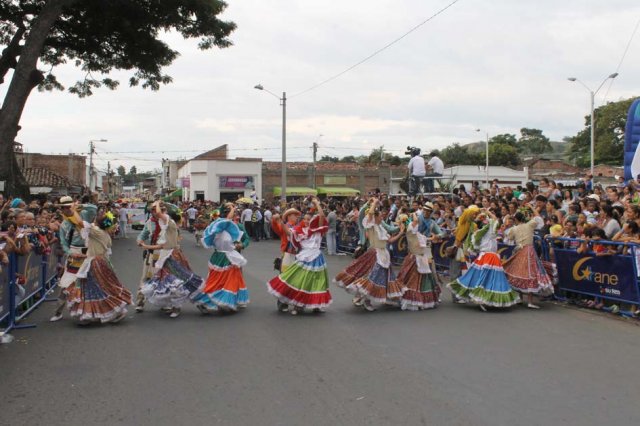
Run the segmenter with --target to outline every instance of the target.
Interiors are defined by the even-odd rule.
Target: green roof
[[[318,187],[316,192],[320,195],[337,196],[352,196],[360,194],[360,191],[352,188],[344,187]]]
[[[317,191],[315,189],[307,187],[286,187],[286,196],[298,196],[317,195]],[[274,187],[273,195],[280,196],[282,192],[281,187]]]

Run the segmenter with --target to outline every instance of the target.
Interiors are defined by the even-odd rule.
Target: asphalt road
[[[572,425],[639,424],[640,371],[637,354],[640,330],[636,325],[551,304],[536,312],[519,307],[510,311],[484,313],[470,306],[452,305],[448,299],[436,310],[409,313],[386,308],[371,314],[351,306],[349,294],[332,287],[334,302],[326,314],[289,315],[276,312],[274,299],[266,292],[265,282],[273,276],[272,262],[279,248],[275,241],[252,244],[245,254],[250,262],[243,272],[252,296],[249,308],[236,314],[203,316],[190,304],[175,321],[151,308],[139,315],[131,311],[126,321],[116,325],[80,327],[67,319],[54,324],[47,321],[54,306],[46,303],[29,318],[38,328],[14,331],[15,342],[0,346],[0,425],[8,425],[346,425]],[[132,239],[115,242],[113,261],[121,280],[135,290],[140,272],[141,254]],[[182,245],[195,270],[205,276],[208,250],[195,247],[190,233]],[[331,277],[348,263],[349,257],[330,257],[329,262]]]

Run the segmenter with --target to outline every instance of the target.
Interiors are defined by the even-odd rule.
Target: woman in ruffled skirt
[[[190,265],[179,247],[179,232],[177,224],[180,220],[179,209],[174,205],[157,202],[152,207],[160,228],[160,233],[157,240],[157,244],[153,246],[142,244],[144,249],[157,251],[159,255],[153,266],[153,276],[144,282],[140,290],[148,302],[159,307],[173,319],[180,315],[182,305],[195,293],[202,290],[204,286],[203,279],[192,271]]]
[[[516,242],[516,249],[515,254],[504,263],[504,270],[511,285],[517,292],[527,295],[527,307],[531,309],[539,309],[539,306],[533,303],[533,299],[534,295],[542,297],[550,295],[554,293],[553,281],[546,271],[542,262],[536,252],[533,243],[535,229],[540,226],[540,222],[538,213],[534,211],[534,218],[526,222],[526,217],[523,212],[516,212],[515,217],[516,225],[507,231],[506,237]]]
[[[479,305],[482,310],[486,310],[485,305],[497,308],[507,308],[520,302],[519,296],[511,287],[504,272],[500,258],[497,252],[497,231],[499,224],[497,219],[492,212],[488,211],[479,215],[477,219],[479,229],[473,233],[471,238],[474,248],[478,250],[479,254],[465,274],[448,284],[448,288],[460,299],[473,302]],[[486,214],[491,218],[485,225]]]
[[[300,250],[296,255],[294,264],[290,266],[283,272],[268,282],[267,287],[269,293],[276,297],[280,303],[288,305],[288,310],[293,316],[305,309],[311,309],[315,312],[322,312],[332,303],[332,298],[328,288],[329,282],[327,267],[324,256],[320,248],[323,236],[328,230],[327,222],[318,199],[313,199],[318,214],[312,218],[309,214],[305,215],[300,223],[292,229],[285,228],[300,246]]]
[[[109,220],[105,221],[103,216],[97,219],[99,226],[86,221],[91,215],[84,211],[79,215],[74,205],[74,214],[72,222],[75,224],[86,243],[87,249],[86,256],[77,273],[75,282],[65,289],[67,304],[71,317],[83,324],[108,322],[115,323],[125,318],[127,313],[127,305],[131,305],[131,294],[120,282],[110,263],[109,258],[111,251],[111,238],[105,230],[113,225]]]
[[[403,294],[400,301],[402,310],[408,310],[412,311],[430,309],[435,308],[438,302],[440,292],[440,288],[437,283],[435,275],[431,267],[430,247],[428,246],[428,242],[431,236],[428,237],[419,232],[419,221],[417,216],[414,212],[411,222],[406,224],[407,228],[406,236],[409,253],[405,257],[396,280],[398,284],[406,289]]]
[[[399,305],[401,297],[406,289],[402,287],[400,283],[396,282],[396,278],[391,268],[391,257],[387,245],[401,237],[404,232],[404,225],[401,224],[400,231],[394,237],[390,237],[380,212],[377,208],[379,203],[377,199],[373,199],[370,203],[366,216],[363,220],[363,226],[366,231],[366,235],[375,257],[374,262],[368,259],[366,267],[370,262],[374,264],[363,275],[346,285],[342,282],[346,291],[355,295],[354,304],[358,306],[363,306],[368,312],[376,309],[374,305],[381,305],[386,303]],[[340,280],[340,274],[335,280]]]
[[[242,267],[246,265],[247,261],[239,252],[250,244],[248,237],[233,220],[235,213],[235,207],[228,202],[220,210],[220,218],[211,223],[205,230],[202,242],[205,247],[215,249],[209,260],[209,273],[203,290],[192,298],[199,310],[203,313],[218,311],[236,312],[240,308],[245,308],[249,302],[249,293],[242,274]]]

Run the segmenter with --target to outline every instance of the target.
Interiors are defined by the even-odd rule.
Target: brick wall
[[[79,185],[86,185],[86,157],[74,154],[64,155],[58,155],[31,153],[16,153],[18,163],[22,169],[27,168],[46,168],[60,175],[67,177],[72,184]]]

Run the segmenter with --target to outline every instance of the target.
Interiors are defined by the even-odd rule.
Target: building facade
[[[182,192],[182,196],[185,201],[197,200],[234,201],[241,197],[250,197],[254,190],[258,199],[262,200],[262,160],[258,158],[241,158],[231,159],[227,158],[228,151],[227,144],[212,150],[204,153],[186,162],[178,171],[178,178]]]

